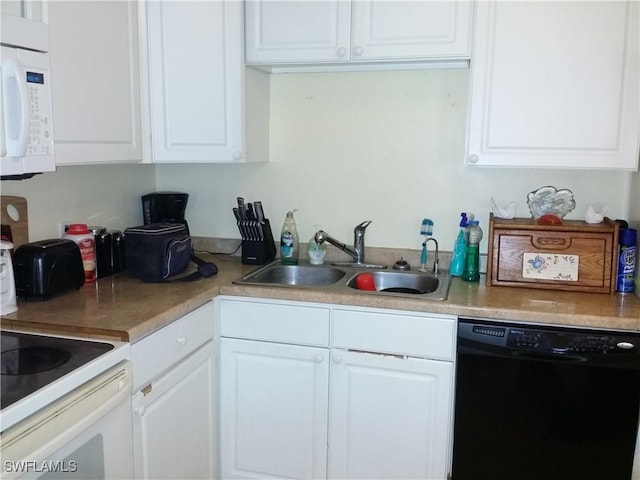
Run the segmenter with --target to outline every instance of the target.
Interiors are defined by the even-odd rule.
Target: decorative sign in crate
[[[538,225],[534,219],[519,218],[509,219],[500,219],[491,215],[489,225],[487,275],[487,286],[506,286],[614,294],[615,290],[619,225],[607,217],[601,224],[589,224],[583,221],[573,220],[563,220],[562,225]]]

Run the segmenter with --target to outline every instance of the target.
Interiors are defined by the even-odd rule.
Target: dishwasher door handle
[[[588,358],[580,355],[561,353],[542,352],[528,351],[512,351],[512,355],[516,357],[531,360],[555,362],[565,362],[569,363],[573,362],[578,363],[588,361]]]

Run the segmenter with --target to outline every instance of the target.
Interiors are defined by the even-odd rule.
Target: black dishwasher
[[[458,343],[452,480],[631,480],[640,406],[640,333],[614,332],[507,323],[460,318],[458,328]]]

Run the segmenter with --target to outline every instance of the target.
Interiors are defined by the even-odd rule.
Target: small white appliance
[[[22,19],[16,19],[12,16],[3,14],[0,38],[1,50],[0,61],[0,174],[3,178],[11,176],[45,172],[55,170],[49,54],[45,51],[38,51],[33,48],[49,49],[46,42],[31,43],[30,38],[48,38],[48,29],[46,24]],[[11,28],[17,22],[17,28]]]
[[[19,308],[17,307],[15,281],[11,255],[11,251],[13,248],[13,244],[5,240],[0,240],[0,315],[6,315],[14,312]]]

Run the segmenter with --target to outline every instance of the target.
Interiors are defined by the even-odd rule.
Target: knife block
[[[244,237],[242,241],[242,263],[252,265],[262,265],[275,259],[276,249],[270,225],[269,220],[265,219],[262,225],[263,236],[263,240],[251,240]]]

